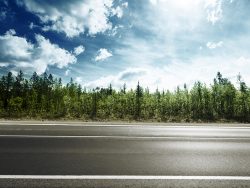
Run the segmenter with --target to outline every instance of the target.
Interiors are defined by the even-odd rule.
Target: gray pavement
[[[38,175],[70,175],[77,176],[82,175],[121,176],[169,176],[173,177],[178,176],[231,177],[250,177],[250,129],[244,125],[240,127],[192,126],[187,127],[180,124],[177,126],[103,126],[96,126],[90,125],[78,126],[40,125],[7,125],[0,125],[0,175]],[[250,180],[220,180],[216,179],[206,180],[163,180],[146,180],[71,180],[24,180],[16,178],[14,179],[10,178],[6,179],[2,178],[0,181],[0,187],[13,187],[14,184],[18,187],[24,187],[28,184],[32,187],[38,187],[41,185],[51,187],[61,187],[63,181],[66,187],[75,187],[79,186],[94,187],[140,187],[250,187]]]

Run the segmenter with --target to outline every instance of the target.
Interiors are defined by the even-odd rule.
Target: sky
[[[250,0],[244,0],[104,0],[16,0],[0,0],[0,76],[10,71],[15,75],[21,69],[28,77],[35,71],[39,74],[46,72],[62,78],[67,83],[71,77],[78,83],[87,88],[106,87],[111,83],[115,89],[119,89],[126,83],[127,88],[135,88],[138,80],[143,87],[147,87],[153,92],[156,88],[173,90],[178,86],[182,87],[185,82],[189,88],[198,80],[208,85],[212,82],[218,71],[235,84],[239,73],[245,82],[250,86],[250,13]]]

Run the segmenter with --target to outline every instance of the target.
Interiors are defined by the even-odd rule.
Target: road
[[[175,187],[250,187],[250,128],[243,125],[239,127],[221,126],[182,126],[178,123],[178,126],[140,125],[104,125],[72,124],[68,125],[42,124],[27,124],[20,125],[16,123],[0,123],[0,187],[27,187],[27,185],[37,187],[59,187],[63,186],[68,187],[106,187]]]

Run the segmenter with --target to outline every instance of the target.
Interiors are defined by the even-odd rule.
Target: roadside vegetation
[[[61,78],[55,78],[51,75],[44,74],[40,76],[34,73],[30,79],[25,79],[21,70],[16,77],[10,72],[1,78],[0,83],[0,117],[10,119],[18,118],[33,119],[78,119],[86,121],[92,120],[103,121],[134,121],[148,121],[171,122],[212,122],[221,121],[250,122],[250,90],[238,75],[238,85],[234,86],[227,78],[223,78],[219,71],[211,86],[207,86],[200,82],[196,82],[192,88],[188,89],[184,83],[184,87],[177,87],[174,92],[157,90],[151,94],[148,89],[143,88],[138,84],[136,88],[128,90],[125,84],[119,91],[112,88],[112,85],[106,88],[96,88],[88,91],[75,83],[72,79],[68,84],[63,85]]]

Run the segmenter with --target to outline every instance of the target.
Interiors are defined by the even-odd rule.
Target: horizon
[[[230,81],[231,80],[225,77],[219,72],[213,77],[215,78],[211,78],[211,83],[207,84],[204,82],[199,81],[201,80],[196,80],[193,84],[188,87],[186,83],[181,84],[183,85],[178,85],[171,89],[160,88],[156,87],[157,88],[153,90],[148,87],[149,86],[144,87],[138,80],[136,85],[133,89],[132,87],[128,88],[126,83],[122,83],[124,84],[120,87],[118,89],[117,87],[113,87],[112,83],[110,83],[106,86],[98,86],[98,85],[95,87],[89,88],[79,83],[71,77],[70,80],[67,81],[60,77],[56,77],[53,74],[45,72],[41,74],[40,75],[35,72],[27,77],[27,74],[21,70],[18,71],[20,72],[15,73],[18,75],[14,75],[11,71],[2,76],[1,80],[3,83],[5,79],[8,79],[10,73],[13,80],[13,85],[21,78],[22,82],[20,83],[25,84],[26,80],[28,83],[28,85],[33,86],[32,81],[34,74],[38,79],[39,77],[40,81],[46,80],[52,83],[54,86],[60,83],[61,87],[67,87],[71,85],[72,84],[76,86],[74,87],[81,88],[82,93],[83,92],[90,92],[103,90],[110,89],[116,92],[124,92],[124,88],[127,91],[136,91],[138,87],[139,86],[144,92],[148,92],[152,94],[159,92],[160,93],[169,92],[173,94],[177,92],[178,91],[187,91],[189,92],[193,90],[197,84],[201,84],[201,86],[212,91],[214,86],[218,83],[219,79],[226,81],[224,84],[232,84],[235,89],[239,91],[240,91],[241,84],[243,84],[248,88],[241,75],[237,75],[237,81],[234,83]]]

